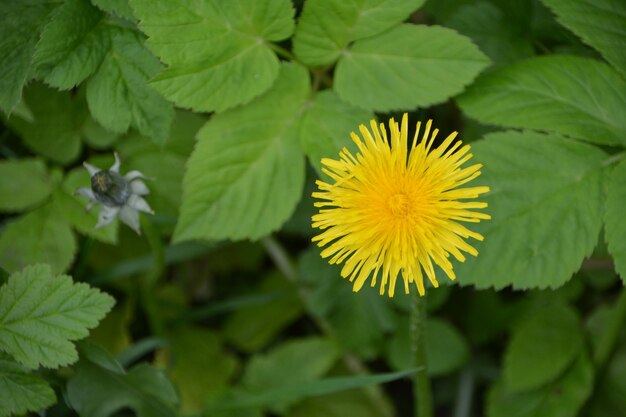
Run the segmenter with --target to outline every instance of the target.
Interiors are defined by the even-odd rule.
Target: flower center
[[[95,197],[101,203],[110,207],[119,207],[124,205],[131,193],[130,187],[128,181],[123,177],[115,172],[109,171],[100,171],[91,176],[91,187]]]
[[[406,194],[402,193],[397,193],[392,196],[389,202],[389,207],[391,212],[393,216],[398,217],[407,217],[411,208],[410,200]]]

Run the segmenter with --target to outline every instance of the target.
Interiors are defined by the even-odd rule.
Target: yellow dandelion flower
[[[314,227],[323,231],[312,239],[321,247],[326,246],[320,255],[332,264],[343,264],[341,275],[353,282],[353,290],[358,292],[373,272],[371,285],[375,286],[378,273],[382,272],[379,294],[383,295],[387,286],[389,296],[393,297],[397,276],[401,272],[404,280],[405,292],[409,293],[410,283],[415,283],[420,295],[425,295],[424,273],[434,287],[438,286],[434,264],[440,267],[451,280],[456,279],[449,255],[462,262],[466,259],[463,252],[476,256],[478,251],[464,240],[470,237],[481,241],[484,237],[468,229],[458,222],[475,222],[490,219],[489,215],[472,210],[487,208],[487,202],[463,201],[473,199],[490,190],[487,186],[459,188],[480,175],[481,164],[462,167],[472,156],[469,146],[455,140],[457,132],[450,134],[438,148],[431,149],[439,129],[431,130],[432,120],[427,121],[422,139],[418,144],[419,123],[409,152],[407,148],[408,116],[404,114],[400,128],[393,118],[389,121],[390,141],[383,123],[379,128],[374,120],[370,121],[371,131],[361,124],[359,128],[362,138],[353,132],[351,136],[360,151],[354,156],[345,147],[339,154],[340,160],[322,158],[323,170],[335,183],[331,184],[318,180],[316,183],[320,191],[313,193],[319,212],[312,217]]]

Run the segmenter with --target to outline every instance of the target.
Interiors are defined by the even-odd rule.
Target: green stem
[[[621,291],[621,293],[617,301],[611,318],[603,334],[601,335],[599,343],[593,357],[598,373],[603,371],[611,357],[616,345],[620,332],[623,328],[623,324],[626,319],[626,289]]]
[[[413,392],[415,408],[415,417],[433,417],[433,412],[432,395],[430,382],[427,369],[425,346],[426,303],[426,298],[417,294],[413,298],[411,312],[410,331],[412,344],[413,366],[420,369],[414,374]]]
[[[298,275],[296,270],[293,266],[286,250],[277,239],[272,236],[262,238],[261,242],[270,257],[280,272],[297,288],[297,292],[304,306],[309,306],[310,291],[298,284]],[[364,374],[369,374],[370,372],[366,365],[357,357],[347,352],[343,354],[343,362],[349,371],[355,375]],[[325,318],[315,314],[309,313],[309,316],[324,335],[332,339],[336,339],[337,337],[331,324]],[[381,415],[386,415],[388,413],[383,395],[375,386],[365,388],[367,394],[379,409]]]
[[[288,50],[280,46],[273,43],[269,43],[269,45],[277,54],[278,55],[284,58],[294,62],[298,62],[292,53]]]

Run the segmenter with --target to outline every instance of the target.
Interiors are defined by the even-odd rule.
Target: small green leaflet
[[[67,0],[56,10],[51,20],[46,26],[37,45],[34,61],[45,82],[59,89],[70,89],[83,81],[96,71],[110,47],[110,41],[105,20],[105,15],[86,0]]]
[[[553,55],[528,59],[483,75],[462,95],[458,97],[458,104],[467,115],[484,123],[508,127],[527,128],[551,131],[599,144],[626,144],[626,80],[606,63],[589,58]]]
[[[558,380],[534,390],[516,393],[508,391],[505,384],[501,381],[494,385],[488,395],[487,417],[576,417],[579,411],[591,394],[594,380],[594,369],[586,355],[581,353],[569,369]]]
[[[77,249],[76,240],[70,224],[66,219],[63,207],[59,206],[56,201],[51,201],[7,223],[5,228],[0,236],[0,266],[9,272],[16,272],[29,265],[39,263],[49,264],[54,273],[61,273],[67,270],[71,264]]]
[[[47,0],[37,0],[33,1],[4,1],[0,2],[0,108],[7,114],[11,113],[20,100],[24,86],[31,76],[33,56],[36,44],[45,20],[55,5]]]
[[[609,251],[614,259],[616,271],[620,274],[622,281],[626,282],[626,238],[626,219],[624,212],[626,205],[626,190],[624,186],[626,183],[626,159],[623,159],[618,165],[614,167],[610,174],[605,216],[605,235]]]
[[[297,121],[310,89],[308,75],[304,68],[295,64],[282,64],[280,77],[271,90],[248,105],[215,116],[198,132],[198,142],[188,162],[183,184],[183,200],[180,217],[175,232],[175,241],[194,239],[257,239],[279,228],[290,216],[300,198],[304,180],[304,158],[297,141]]]
[[[626,54],[624,50],[624,41],[626,37],[626,2],[618,0],[542,0],[556,15],[558,21],[582,38],[585,42],[601,52],[606,59],[610,63],[626,77]]]
[[[533,307],[530,314],[517,324],[507,348],[504,364],[504,379],[507,389],[512,392],[523,391],[540,387],[554,380],[560,375],[572,364],[583,348],[583,340],[576,310],[557,301],[545,306],[541,305]]]
[[[350,132],[357,131],[360,124],[366,124],[375,117],[372,113],[343,102],[333,90],[325,90],[316,94],[312,100],[308,103],[299,123],[299,141],[311,164],[320,176],[322,175],[321,166],[321,158],[328,158],[338,159],[340,150],[345,147],[355,153],[358,149],[350,137]]]
[[[274,348],[266,354],[254,356],[248,363],[242,381],[244,387],[251,392],[261,392],[316,380],[326,374],[337,360],[339,353],[337,346],[332,341],[317,337],[310,337],[301,339],[293,339]],[[269,404],[269,408],[278,414],[284,413],[298,398]]]
[[[52,191],[52,184],[45,165],[41,159],[35,159],[23,158],[21,159],[0,161],[0,211],[21,211],[40,203],[48,197]]]
[[[36,265],[27,267],[11,275],[7,283],[0,288],[0,350],[7,352],[19,362],[29,368],[43,367],[55,368],[73,363],[78,359],[77,352],[72,341],[86,337],[89,329],[94,327],[114,305],[113,298],[83,283],[73,283],[71,278],[65,275],[55,276],[48,265]]]
[[[481,177],[474,181],[474,185],[489,185],[492,191],[480,199],[490,205],[484,211],[492,215],[492,220],[471,225],[471,229],[484,235],[484,242],[471,242],[479,252],[478,256],[454,265],[459,283],[463,285],[472,284],[480,288],[492,287],[498,289],[511,285],[516,289],[545,288],[556,288],[567,282],[596,245],[602,225],[604,198],[603,183],[606,169],[602,166],[608,155],[596,147],[550,135],[531,132],[506,131],[489,135],[472,145],[476,162],[484,164]]]
[[[169,67],[152,81],[152,86],[163,95],[180,106],[198,111],[222,111],[248,102],[271,87],[279,74],[279,61],[267,42],[283,40],[290,36],[294,27],[294,10],[290,0],[231,0],[227,2],[216,0],[194,3],[192,8],[187,2],[180,0],[132,0],[131,4],[140,20],[140,27],[149,36],[148,45]]]
[[[335,72],[334,89],[343,100],[355,106],[370,110],[381,111],[412,109],[418,106],[423,107],[439,103],[460,92],[490,63],[489,59],[467,38],[450,29],[432,26],[403,24],[376,36],[357,41],[346,51],[338,62]]]
[[[31,373],[25,368],[17,363],[4,353],[0,352],[0,417],[8,417],[12,415],[21,415],[30,411],[34,412],[48,407],[56,402],[56,396],[53,390],[43,378]]]
[[[24,100],[31,110],[34,121],[29,121],[16,116],[10,118],[8,124],[19,133],[27,146],[37,153],[61,164],[67,164],[76,160],[81,150],[81,127],[88,116],[84,101],[84,96],[80,95],[73,96],[68,92],[60,92],[38,83],[29,86],[24,92]]]
[[[163,66],[144,46],[142,37],[133,31],[110,26],[108,33],[110,37],[111,47],[98,70],[87,82],[87,101],[93,118],[108,130],[123,134],[132,125],[143,134],[151,138],[160,145],[167,139],[174,114],[173,106],[147,85],[148,80],[158,73]]]
[[[73,409],[77,411],[81,417],[107,417],[114,414],[124,408],[130,408],[140,417],[173,417],[177,415],[174,410],[178,402],[178,398],[174,388],[163,372],[145,363],[139,364],[126,372],[116,360],[105,350],[96,346],[80,344],[81,360],[77,365],[75,374],[70,378],[67,384],[67,398]]]
[[[361,1],[329,0],[306,0],[294,37],[294,53],[305,64],[311,66],[318,66],[330,64],[339,58],[348,46],[350,42],[379,34],[402,22],[415,10],[423,4],[426,0],[375,0]]]

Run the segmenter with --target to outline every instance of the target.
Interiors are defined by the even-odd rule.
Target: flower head
[[[126,224],[140,235],[139,211],[153,214],[152,210],[142,196],[149,194],[149,190],[142,180],[148,178],[138,171],[130,171],[124,177],[119,173],[120,161],[116,152],[115,155],[115,162],[111,168],[105,171],[85,162],[83,164],[91,176],[91,188],[79,188],[75,193],[89,199],[87,206],[87,211],[99,202],[102,206],[99,213],[98,222],[95,227],[99,228],[110,224],[118,214],[121,221]]]
[[[379,271],[381,275],[380,294],[384,294],[386,287],[391,298],[394,294],[397,277],[401,272],[404,282],[405,292],[409,293],[409,284],[414,283],[420,295],[425,294],[424,273],[434,287],[438,286],[434,265],[440,267],[451,280],[455,279],[450,255],[462,263],[465,259],[463,252],[476,256],[478,251],[464,240],[470,237],[482,241],[482,235],[469,230],[458,222],[475,222],[490,219],[489,215],[472,210],[488,207],[486,202],[469,201],[490,190],[487,186],[461,187],[480,175],[481,164],[462,167],[472,156],[469,145],[461,146],[461,141],[454,142],[457,132],[450,134],[439,147],[432,149],[438,130],[431,131],[431,120],[426,125],[422,140],[418,144],[419,123],[409,151],[407,147],[408,119],[405,113],[400,127],[392,118],[389,123],[390,140],[383,123],[379,128],[373,119],[370,124],[371,132],[363,124],[359,128],[362,138],[353,132],[351,136],[360,151],[354,157],[345,147],[339,154],[340,160],[322,158],[323,171],[335,182],[331,184],[318,180],[316,183],[320,191],[312,193],[320,212],[312,217],[314,227],[323,231],[313,239],[320,247],[326,246],[320,255],[333,264],[343,264],[341,275],[353,282],[353,291],[358,291],[373,273],[371,285],[375,286]]]

